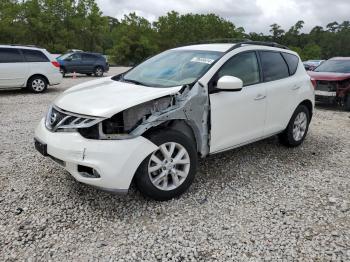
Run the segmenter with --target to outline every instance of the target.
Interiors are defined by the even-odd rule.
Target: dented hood
[[[63,92],[54,102],[55,105],[64,110],[80,114],[103,117],[110,117],[119,112],[136,105],[155,99],[165,96],[175,94],[181,90],[181,86],[168,88],[163,88],[151,87],[116,81],[112,80],[111,77],[107,77],[77,85]]]
[[[307,72],[311,78],[315,80],[330,81],[341,81],[346,79],[350,79],[350,73],[339,73],[327,72],[323,72],[307,71]]]

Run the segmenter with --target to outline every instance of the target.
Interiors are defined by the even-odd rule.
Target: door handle
[[[301,86],[300,85],[296,85],[292,87],[292,90],[297,90],[301,88]]]
[[[261,100],[267,97],[265,96],[267,95],[258,94],[255,98],[254,100]]]

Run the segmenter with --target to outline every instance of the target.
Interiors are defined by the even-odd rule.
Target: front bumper
[[[46,128],[44,119],[43,118],[35,131],[35,139],[46,145],[47,154],[57,162],[61,164],[75,179],[83,183],[87,184],[109,191],[122,193],[127,192],[133,177],[138,167],[145,158],[151,153],[157,149],[157,146],[142,136],[131,139],[121,140],[94,140],[86,139],[76,132],[51,132]],[[82,172],[78,171],[78,165],[91,168],[97,171],[100,177],[96,178],[85,177]]]

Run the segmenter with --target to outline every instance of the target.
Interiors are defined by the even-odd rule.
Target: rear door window
[[[0,63],[13,63],[24,62],[23,57],[19,50],[15,48],[0,48]]]
[[[95,55],[89,54],[82,54],[82,57],[83,61],[95,61],[97,58]]]
[[[282,55],[287,63],[289,70],[290,75],[294,75],[297,69],[299,62],[299,58],[296,56],[292,54],[282,52]]]
[[[289,77],[289,70],[287,65],[280,52],[268,51],[259,51],[262,67],[264,82],[272,81],[282,79],[288,77]]]
[[[49,60],[44,53],[38,50],[23,49],[21,50],[24,55],[26,61],[29,62],[49,62]]]
[[[239,54],[234,56],[223,65],[217,73],[218,75],[217,80],[223,76],[233,76],[239,78],[243,81],[243,85],[246,86],[255,84],[259,83],[260,79],[259,67],[257,59],[255,52],[247,52]]]

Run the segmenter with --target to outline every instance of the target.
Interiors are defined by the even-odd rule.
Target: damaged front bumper
[[[145,138],[140,136],[131,139],[119,140],[97,140],[87,139],[83,137],[77,132],[51,132],[45,126],[45,120],[42,119],[35,131],[36,147],[41,153],[50,157],[65,168],[77,181],[100,188],[104,190],[120,193],[125,193],[127,192],[133,177],[138,167],[147,156],[157,149],[157,146]]]

